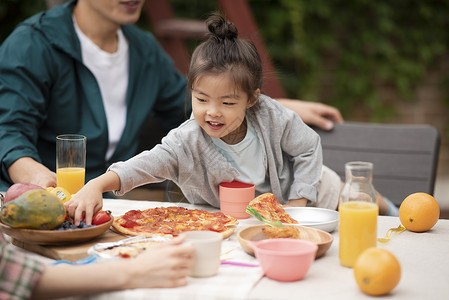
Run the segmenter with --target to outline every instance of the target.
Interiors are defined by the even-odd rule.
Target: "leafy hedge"
[[[351,115],[355,107],[362,106],[371,112],[371,120],[376,121],[386,120],[396,112],[379,94],[379,86],[387,86],[394,90],[403,101],[414,101],[415,88],[422,80],[428,71],[434,69],[443,56],[448,56],[449,42],[449,1],[396,0],[386,1],[351,0],[248,0],[288,97],[325,102],[338,107],[347,116]],[[191,1],[187,4],[182,0],[175,0],[176,10],[178,16],[203,18],[211,7],[210,1]],[[445,102],[449,105],[449,74],[440,78]]]
[[[372,110],[374,118],[383,118],[386,106],[379,96],[377,86],[381,84],[388,84],[395,88],[401,98],[407,100],[413,100],[416,85],[421,81],[428,70],[434,68],[439,59],[446,54],[449,44],[449,1],[398,0],[394,1],[336,0],[332,1],[282,0],[269,9],[257,9],[259,5],[252,6],[260,20],[273,20],[265,23],[281,25],[262,29],[267,42],[272,45],[270,49],[275,61],[283,67],[279,69],[290,77],[294,74],[300,74],[300,86],[286,81],[286,88],[292,94],[322,101],[328,101],[346,111],[360,102]],[[283,47],[274,40],[281,35]],[[328,85],[331,90],[327,93],[322,92]]]
[[[428,71],[435,69],[443,56],[448,56],[449,42],[449,1],[437,0],[400,0],[380,1],[358,0],[248,0],[285,89],[289,97],[326,102],[341,109],[346,116],[350,116],[355,107],[361,106],[369,110],[373,121],[382,121],[394,114],[394,110],[379,94],[379,86],[389,86],[405,101],[413,101],[415,93],[415,88],[422,80]],[[0,4],[0,42],[11,30],[13,24],[45,6],[45,0],[3,0]],[[183,17],[202,19],[218,7],[215,1],[205,0],[171,0],[177,15]],[[449,105],[449,74],[440,78],[445,102]],[[140,25],[145,27],[145,20],[141,20]]]

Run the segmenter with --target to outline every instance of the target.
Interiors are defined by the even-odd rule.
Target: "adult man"
[[[4,190],[13,182],[30,182],[44,187],[56,186],[55,163],[55,137],[60,134],[77,133],[87,136],[86,181],[103,173],[111,163],[130,158],[137,150],[140,131],[148,117],[152,117],[166,130],[176,127],[189,115],[189,109],[185,110],[186,81],[175,69],[170,59],[158,45],[153,36],[132,25],[138,20],[144,1],[96,0],[77,0],[68,3],[32,17],[17,27],[0,48],[0,137],[2,144],[0,151],[0,161],[1,173],[0,190]],[[329,126],[329,120],[342,121],[341,115],[336,109],[320,104],[282,99],[283,104],[299,113],[307,123],[319,125],[324,121],[325,126]]]

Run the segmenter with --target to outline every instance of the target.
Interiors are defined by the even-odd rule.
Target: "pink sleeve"
[[[27,253],[20,252],[8,247],[8,243],[4,239],[3,235],[0,232],[0,299],[28,299],[31,297],[31,293],[34,287],[37,283],[41,275],[45,268],[45,264],[26,254]]]

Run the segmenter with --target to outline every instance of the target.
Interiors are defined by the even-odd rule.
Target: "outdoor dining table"
[[[374,299],[360,291],[356,284],[352,269],[340,266],[338,255],[338,226],[332,233],[334,240],[329,250],[320,258],[316,259],[306,275],[302,280],[293,282],[280,282],[272,280],[264,276],[261,267],[247,267],[224,264],[220,266],[219,273],[215,276],[204,278],[197,278],[189,277],[189,285],[176,288],[161,288],[128,290],[124,291],[104,293],[87,297],[70,299],[102,299],[106,300],[117,299],[277,299]],[[449,299],[449,220],[440,219],[432,229],[423,233],[416,233],[407,231],[397,234],[393,232],[391,241],[385,244],[378,243],[378,247],[382,247],[391,251],[398,259],[401,265],[402,273],[399,285],[385,298],[404,299]],[[114,216],[119,216],[132,209],[144,209],[162,206],[182,206],[188,208],[204,209],[210,211],[218,211],[216,208],[180,203],[115,199],[104,199],[103,209],[111,211]],[[231,237],[223,241],[222,248],[224,258],[232,261],[253,264],[259,264],[257,260],[242,249],[237,239],[237,232],[247,226],[261,224],[257,219],[251,217],[247,219],[240,219],[235,232]],[[383,237],[389,229],[397,227],[400,223],[398,217],[378,216],[378,237]]]

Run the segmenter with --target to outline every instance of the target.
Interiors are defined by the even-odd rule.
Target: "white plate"
[[[285,210],[294,219],[298,221],[298,225],[306,226],[330,232],[334,231],[338,223],[339,219],[339,215],[338,211],[328,209],[312,207],[286,207]],[[283,223],[287,225],[293,225],[289,224]]]
[[[87,253],[92,256],[96,256],[99,260],[119,260],[121,257],[106,254],[101,251],[109,248],[110,249],[118,246],[125,245],[132,245],[134,243],[153,241],[158,242],[165,242],[171,239],[161,236],[155,235],[151,237],[140,236],[136,236],[128,238],[114,242],[98,243],[88,249]]]

